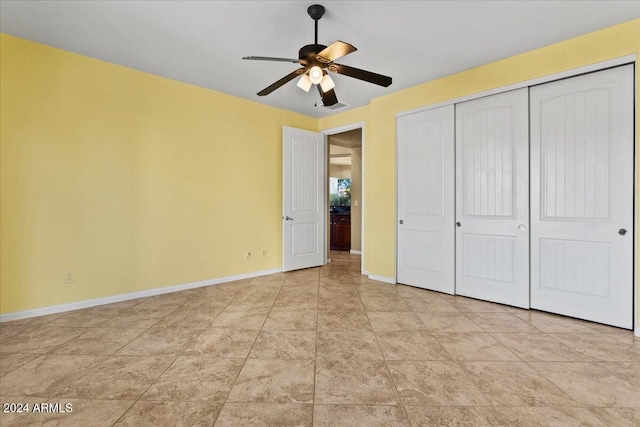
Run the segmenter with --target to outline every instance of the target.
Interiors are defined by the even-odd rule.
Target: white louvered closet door
[[[456,106],[456,294],[525,308],[529,308],[529,233],[528,90],[524,88],[461,103]]]
[[[531,88],[531,158],[532,224],[531,307],[538,309],[627,328],[632,328],[633,302],[633,92],[633,66],[629,65],[546,84]]]

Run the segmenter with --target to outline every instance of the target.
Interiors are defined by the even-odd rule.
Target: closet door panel
[[[398,282],[427,289],[454,294],[454,106],[447,106],[399,117],[397,121],[398,187],[398,247],[397,270]]]
[[[628,328],[632,327],[633,285],[633,66],[624,66],[542,85],[531,88],[531,162],[532,196],[532,279],[531,300],[533,308]]]
[[[528,130],[528,89],[521,89],[456,104],[456,233],[456,294],[522,307],[529,308],[529,234]]]

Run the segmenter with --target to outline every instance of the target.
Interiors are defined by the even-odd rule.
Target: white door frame
[[[362,174],[361,179],[361,204],[362,202],[361,211],[361,274],[369,275],[365,269],[365,265],[364,261],[365,257],[365,213],[367,205],[366,198],[365,161],[365,122],[359,122],[323,130],[319,130],[321,134],[325,135],[325,144],[328,144],[328,136],[337,134],[357,129],[361,129],[362,162],[361,167]],[[328,180],[328,170],[325,170],[325,181]],[[329,242],[325,242],[326,247],[329,247]],[[325,240],[327,237],[327,232],[325,228]]]
[[[634,86],[636,90],[634,94],[634,102],[636,110],[640,107],[638,96],[639,74],[637,59],[637,54],[632,54],[575,68],[565,71],[551,74],[492,89],[413,109],[396,113],[396,118],[417,112],[436,108],[499,93],[558,80],[625,64],[634,64],[635,72]],[[635,116],[634,149],[636,155],[634,167],[634,249],[640,241],[640,232],[637,221],[637,216],[640,211],[640,199],[636,197],[638,189],[637,184],[640,178],[640,166],[637,161],[640,153],[640,144],[639,140],[640,126]],[[634,255],[634,284],[634,335],[640,337],[640,318],[638,298],[640,293],[639,283],[640,257],[638,250]],[[396,240],[395,254],[397,260],[397,238]],[[397,215],[397,197],[396,199],[396,217]]]
[[[634,269],[633,273],[634,283],[633,295],[634,299],[634,335],[640,338],[640,303],[637,302],[640,296],[638,265],[640,256],[636,247],[640,241],[640,233],[638,226],[637,216],[640,211],[640,202],[637,197],[639,168],[638,155],[640,147],[639,139],[640,131],[640,124],[637,119],[637,112],[640,105],[640,100],[637,95],[640,82],[639,79],[639,72],[637,60],[633,54],[634,58],[633,63],[635,72],[634,81],[634,86],[635,90],[634,97],[634,109],[636,113],[636,117],[634,117],[634,174],[633,172],[634,180],[634,236]]]

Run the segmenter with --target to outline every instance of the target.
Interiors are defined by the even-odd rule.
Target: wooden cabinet
[[[349,251],[351,244],[351,232],[350,215],[340,214],[331,214],[330,231],[330,250],[338,250]]]

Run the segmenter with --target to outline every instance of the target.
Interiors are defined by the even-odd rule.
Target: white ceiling
[[[289,63],[242,61],[241,57],[251,55],[297,58],[299,47],[313,43],[313,22],[305,10],[314,1],[64,1],[20,1],[0,0],[0,31],[16,36],[158,75],[316,117],[331,115],[336,112],[314,105],[320,99],[316,92],[304,93],[293,81],[265,97],[258,97],[256,93],[295,69],[298,65]],[[338,99],[352,108],[365,105],[373,98],[457,72],[640,17],[640,1],[319,1],[328,10],[319,23],[319,43],[327,45],[338,39],[352,44],[359,50],[337,62],[391,76],[394,84],[386,88],[334,74]]]

